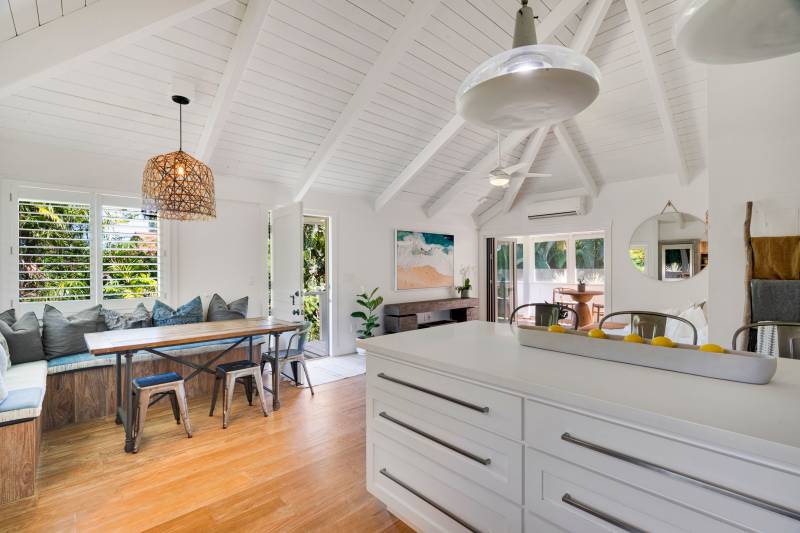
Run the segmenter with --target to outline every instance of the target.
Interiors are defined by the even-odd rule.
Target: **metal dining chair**
[[[532,325],[539,326],[548,327],[555,324],[559,324],[571,314],[572,320],[571,328],[577,331],[579,324],[579,319],[576,311],[572,308],[561,304],[541,303],[532,303],[519,306],[512,313],[509,322],[513,323],[515,317],[520,310],[528,308],[532,310],[522,314],[517,318],[518,322],[522,321],[531,323]]]
[[[314,391],[307,368],[304,355],[304,350],[311,324],[310,322],[305,322],[290,338],[285,349],[281,357],[281,350],[276,347],[276,355],[278,359],[278,371],[280,375],[292,378],[284,373],[283,371],[287,363],[297,363],[297,366],[302,367],[307,382],[312,395],[314,395]],[[297,372],[300,368],[296,368],[294,379],[296,385],[298,385]],[[291,347],[295,342],[295,348]]]
[[[752,351],[766,355],[773,355],[786,358],[800,359],[800,323],[796,322],[774,321],[761,321],[742,326],[734,332],[732,340],[732,349],[737,350],[739,338],[742,333],[752,330],[756,330],[756,338],[750,340],[744,348],[747,351]]]
[[[598,328],[602,330],[605,322],[611,318],[617,316],[630,315],[630,329],[631,333],[635,333],[646,339],[650,340],[656,337],[665,335],[667,323],[670,319],[683,323],[691,330],[693,338],[692,344],[696,345],[698,341],[698,333],[696,327],[687,319],[678,316],[652,311],[619,311],[604,315],[599,323]]]

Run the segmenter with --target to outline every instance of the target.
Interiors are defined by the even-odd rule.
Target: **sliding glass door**
[[[516,264],[515,254],[516,250],[516,242],[513,240],[496,239],[495,244],[495,311],[496,321],[501,322],[507,322],[515,306]]]

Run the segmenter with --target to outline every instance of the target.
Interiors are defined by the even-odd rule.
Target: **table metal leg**
[[[248,359],[251,363],[253,360],[253,337],[251,336],[249,338],[249,342]]]
[[[132,366],[133,352],[125,352],[125,379],[126,401],[125,424],[125,451],[131,453],[134,449],[133,426],[134,411],[133,406],[133,389],[131,385],[132,371]]]
[[[120,411],[122,407],[122,375],[121,354],[117,352],[116,357],[116,366],[115,370],[116,378],[116,399],[115,420],[116,424],[121,424],[123,421],[120,415]]]
[[[272,383],[273,405],[273,410],[280,410],[279,387],[280,382],[279,359],[279,344],[280,334],[273,334],[275,345],[275,349],[274,354],[271,354],[270,361],[272,372]]]

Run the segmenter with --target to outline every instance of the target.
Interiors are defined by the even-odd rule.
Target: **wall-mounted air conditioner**
[[[585,197],[581,196],[538,202],[532,204],[528,206],[528,219],[531,220],[580,215],[585,214]]]

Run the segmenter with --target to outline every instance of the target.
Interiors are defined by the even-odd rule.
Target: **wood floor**
[[[123,432],[111,418],[75,425],[45,433],[39,475],[38,496],[0,507],[0,531],[259,531],[411,532],[365,490],[365,378],[361,376],[315,387],[316,396],[285,383],[281,390],[282,409],[265,419],[257,406],[248,407],[242,393],[237,391],[229,429],[222,430],[220,410],[213,418],[208,417],[208,400],[190,401],[190,415],[195,437],[187,439],[181,426],[176,425],[166,401],[154,407],[148,414],[141,450],[137,455],[123,453]]]

